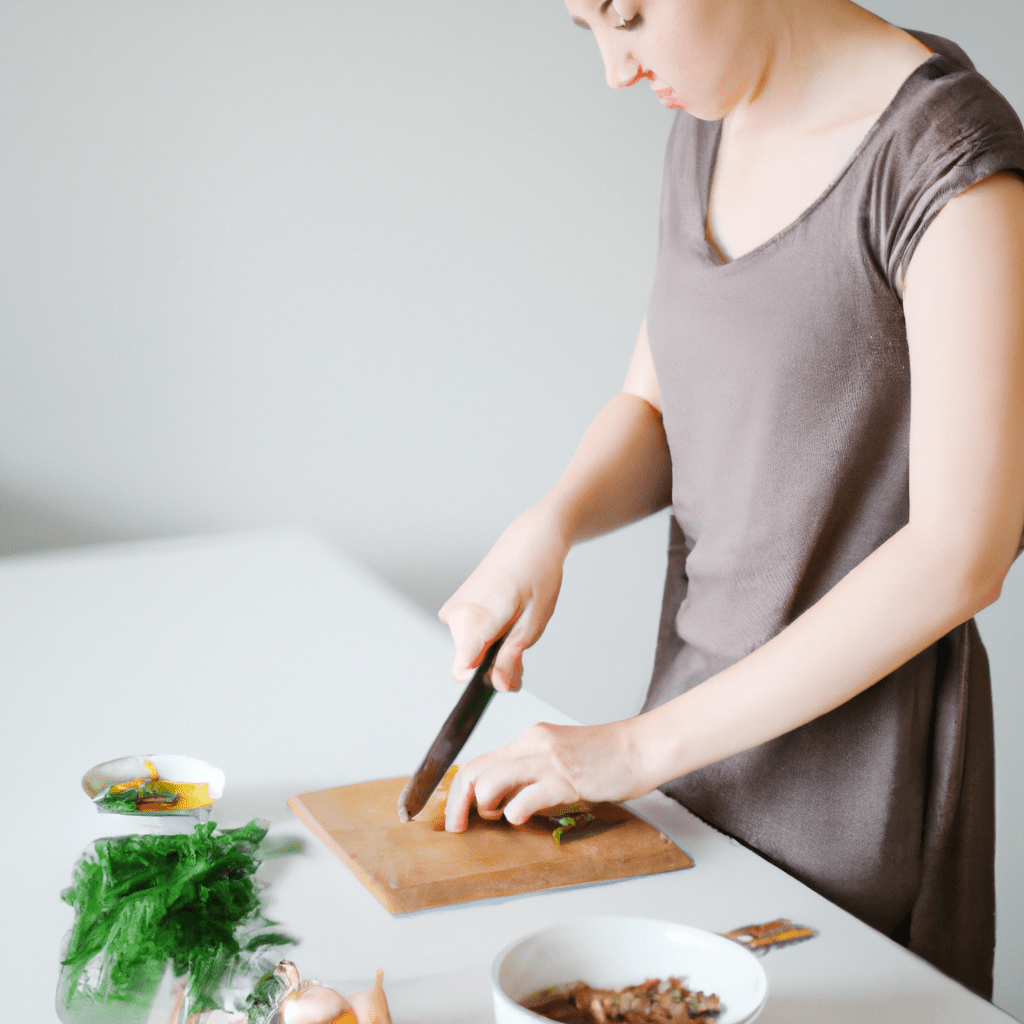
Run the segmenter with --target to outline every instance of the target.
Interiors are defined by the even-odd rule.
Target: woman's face
[[[719,121],[756,85],[756,75],[751,73],[756,55],[758,0],[565,0],[568,11],[577,24],[593,31],[605,65],[608,84],[614,88],[628,87],[645,78],[663,104],[672,109],[683,109],[700,118]]]

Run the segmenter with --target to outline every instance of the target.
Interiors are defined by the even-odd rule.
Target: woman
[[[555,605],[565,556],[572,544],[672,505],[672,537],[656,665],[644,713],[626,721],[590,727],[535,726],[512,744],[464,765],[448,799],[447,828],[462,831],[474,803],[481,816],[521,822],[540,809],[576,800],[624,800],[658,787],[987,997],[994,945],[992,725],[987,663],[971,617],[995,598],[1021,543],[1024,505],[1024,135],[1014,114],[953,43],[893,27],[846,0],[566,0],[571,17],[595,35],[611,87],[648,83],[663,104],[679,110],[667,149],[656,282],[622,390],[598,415],[552,494],[513,523],[439,614],[455,638],[455,677],[465,678],[490,641],[512,626],[495,662],[495,686],[518,689],[524,650],[538,639]]]

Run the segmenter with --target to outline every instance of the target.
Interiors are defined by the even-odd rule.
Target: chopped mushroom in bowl
[[[717,1024],[747,1024],[758,1016],[767,998],[767,978],[757,958],[740,944],[722,936],[682,924],[636,917],[601,916],[579,918],[541,930],[508,946],[495,959],[491,973],[496,1024],[540,1024],[545,1020],[588,1021],[623,1020],[626,1012],[653,1021],[713,1021]],[[544,1002],[563,996],[570,998],[579,993],[581,1002],[569,1007],[565,1016],[546,1017],[538,1012]]]

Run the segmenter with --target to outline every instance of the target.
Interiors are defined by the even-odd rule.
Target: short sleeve
[[[1014,171],[1024,178],[1024,128],[1010,104],[980,75],[935,54],[912,102],[905,107],[885,146],[877,169],[873,210],[880,263],[894,292],[901,296],[904,277],[918,243],[938,213],[949,200],[985,178],[1000,171]]]

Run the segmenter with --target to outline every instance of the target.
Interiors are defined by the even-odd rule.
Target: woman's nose
[[[628,87],[634,84],[642,78],[650,77],[650,72],[645,71],[630,51],[619,48],[610,43],[599,43],[606,74],[606,80],[609,87],[616,89]]]
[[[613,88],[626,88],[632,86],[642,79],[653,79],[653,74],[634,61],[628,66],[622,69],[621,75],[618,81],[608,83]]]
[[[612,62],[606,61],[606,79],[609,86],[614,89],[628,88],[644,78],[653,78],[652,73],[644,69],[632,55],[627,52],[620,61]]]

